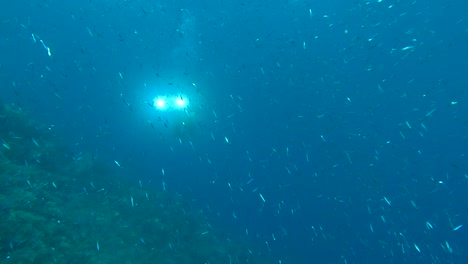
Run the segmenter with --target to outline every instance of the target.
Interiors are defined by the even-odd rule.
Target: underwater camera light
[[[155,97],[153,101],[153,105],[157,110],[164,111],[168,111],[183,110],[187,108],[188,104],[189,101],[187,97],[182,95],[177,95],[175,96],[169,96],[171,97],[163,96],[159,96]]]
[[[166,98],[164,97],[155,97],[154,99],[153,106],[157,108],[159,110],[165,110],[169,107],[168,106],[166,102]]]
[[[184,108],[186,107],[188,102],[187,98],[183,98],[182,96],[177,96],[175,99],[175,106],[179,108]]]

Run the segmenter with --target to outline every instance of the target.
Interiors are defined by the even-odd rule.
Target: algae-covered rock
[[[147,263],[170,264],[227,263],[235,259],[237,263],[271,263],[267,257],[249,247],[245,241],[230,239],[220,231],[212,227],[207,221],[201,210],[195,209],[182,197],[134,185],[125,175],[118,174],[108,166],[93,159],[91,155],[84,153],[73,156],[71,152],[58,141],[58,137],[46,126],[35,122],[19,108],[13,105],[0,105],[0,177],[0,263],[31,264],[64,263],[70,264],[79,263]]]

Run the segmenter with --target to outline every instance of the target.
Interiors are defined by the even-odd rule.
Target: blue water
[[[0,97],[3,103],[14,103],[33,114],[35,118],[50,125],[76,153],[90,152],[98,159],[114,165],[134,180],[186,198],[202,209],[208,220],[231,236],[246,239],[284,262],[299,263],[467,263],[468,259],[468,163],[466,153],[468,149],[468,6],[465,1],[242,1],[70,1],[33,0],[29,1],[5,1],[0,4]],[[156,96],[185,96],[190,104],[183,110],[159,111],[152,104]]]

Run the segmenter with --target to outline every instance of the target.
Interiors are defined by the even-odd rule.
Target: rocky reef
[[[197,209],[182,197],[165,192],[159,192],[131,183],[128,176],[122,175],[84,153],[76,156],[63,145],[50,127],[36,122],[19,108],[13,105],[0,105],[0,263],[30,264],[61,263],[156,263],[160,264],[185,263],[272,263],[272,259],[241,240],[229,239],[221,230],[211,226],[201,210]]]

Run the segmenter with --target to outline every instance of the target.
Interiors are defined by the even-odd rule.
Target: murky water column
[[[179,38],[179,42],[173,50],[172,53],[172,61],[175,68],[180,68],[177,70],[186,72],[190,70],[191,66],[197,61],[196,44],[195,19],[193,12],[187,9],[180,9],[180,24],[176,30],[178,35],[176,38]]]

